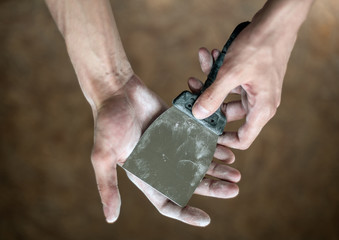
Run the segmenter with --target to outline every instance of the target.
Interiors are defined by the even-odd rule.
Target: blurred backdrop
[[[236,161],[233,165],[242,172],[239,197],[229,200],[213,199],[195,196],[189,204],[202,208],[211,215],[212,223],[206,228],[195,228],[161,216],[128,179],[122,169],[118,169],[122,203],[121,216],[116,224],[107,224],[104,219],[90,160],[90,155],[93,138],[93,121],[91,111],[79,87],[62,39],[43,1],[2,0],[0,4],[0,141],[0,239],[154,239],[339,239],[339,107],[339,2],[334,0],[324,0],[316,2],[302,28],[290,61],[284,83],[282,102],[275,117],[271,120],[251,147],[245,151],[236,151]],[[134,1],[112,0],[114,13],[127,54],[135,71],[147,85],[168,103],[186,87],[186,81],[189,76],[205,77],[200,71],[196,51],[202,46],[209,48],[221,47],[237,23],[250,19],[266,1],[206,0],[150,0]]]

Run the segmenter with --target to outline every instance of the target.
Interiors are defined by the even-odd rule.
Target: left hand
[[[160,115],[166,108],[161,99],[148,89],[136,75],[133,75],[118,91],[103,101],[100,108],[95,113],[95,141],[91,158],[95,172],[99,192],[102,200],[104,213],[108,222],[114,222],[118,218],[121,203],[116,169],[118,165],[123,165],[137,143],[142,133],[156,117]],[[195,226],[205,226],[209,224],[210,220],[209,216],[203,210],[189,206],[182,208],[173,203],[161,194],[145,183],[131,174],[128,175],[130,179],[146,196],[161,214]],[[213,162],[206,173],[218,179],[204,178],[196,190],[195,194],[221,198],[230,198],[235,197],[238,193],[238,187],[235,183],[240,180],[240,175],[239,171],[224,164]],[[234,154],[227,148],[219,145],[214,156],[227,164],[234,162]]]

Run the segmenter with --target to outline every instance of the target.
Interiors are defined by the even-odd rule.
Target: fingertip
[[[116,222],[120,214],[121,202],[120,196],[119,192],[118,192],[114,194],[115,196],[116,197],[109,200],[111,201],[105,203],[104,201],[103,203],[103,209],[107,224],[108,223],[112,223]]]
[[[236,177],[235,183],[236,181],[236,183],[240,182],[241,178],[242,177],[240,172],[238,170],[239,173]],[[238,192],[239,194],[239,189]]]
[[[239,193],[239,187],[236,183],[225,181],[215,181],[215,187],[217,187],[218,188],[214,190],[216,195],[213,197],[228,199],[236,197]]]
[[[191,90],[196,93],[198,93],[201,89],[203,85],[203,84],[199,79],[192,77],[191,76],[188,80],[188,86],[190,89]]]
[[[117,221],[119,215],[120,209],[121,208],[115,209],[110,209],[109,207],[105,206],[103,206],[104,210],[104,213],[106,220],[107,223],[113,223]]]
[[[120,206],[115,209],[109,209],[108,207],[104,206],[104,214],[106,218],[106,222],[108,223],[112,223],[116,222],[119,216],[120,212]]]
[[[210,56],[211,56],[210,53],[207,48],[203,47],[201,47],[201,49],[200,47],[198,51],[199,61],[201,62],[203,61]]]
[[[205,48],[200,48],[198,52],[198,54],[201,70],[206,74],[208,74],[210,71],[213,64],[213,58],[209,51]]]
[[[213,113],[219,109],[224,100],[227,95],[223,89],[222,90],[222,85],[216,81],[203,92],[198,98],[195,102],[192,109],[193,115],[198,119],[203,119],[208,117],[213,114]]]
[[[203,119],[209,116],[210,115],[210,111],[205,108],[200,104],[199,103],[195,103],[192,109],[192,114],[193,114],[195,118],[199,119]]]
[[[220,53],[221,52],[217,49],[213,49],[212,52],[213,59],[216,60],[218,57]]]
[[[209,53],[208,49],[205,47],[200,47],[198,52],[200,55],[201,52],[205,52]]]
[[[187,81],[188,87],[190,88],[195,85],[195,81],[194,77],[189,77]]]
[[[116,221],[118,217],[116,216],[112,217],[106,218],[107,223],[111,223],[110,224],[115,222]]]
[[[190,224],[191,224],[195,226],[201,227],[205,227],[209,225],[211,221],[211,219],[209,215],[207,213],[200,209],[195,208],[191,208],[193,209],[197,212],[193,215],[195,219],[195,221],[191,222],[186,222]]]
[[[199,225],[200,227],[204,227],[208,226],[211,222],[211,219],[209,215],[207,214],[205,215],[207,215],[205,219],[201,220]]]
[[[235,162],[235,154],[227,147],[223,145],[219,144],[218,144],[215,151],[214,156],[217,159],[222,161],[227,164],[231,164]]]
[[[239,188],[237,184],[233,184],[232,189],[229,190],[229,198],[233,198],[237,196],[239,193]]]
[[[189,206],[186,206],[180,210],[180,215],[177,217],[173,217],[176,219],[190,225],[200,227],[204,227],[210,224],[211,220],[209,215],[204,211],[198,208],[193,207]]]
[[[231,152],[228,163],[231,164],[235,162],[235,154],[231,151],[229,152]]]

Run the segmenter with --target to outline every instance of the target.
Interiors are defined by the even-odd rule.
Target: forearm
[[[75,70],[81,87],[87,100],[95,111],[107,98],[123,86],[124,84],[133,74],[132,70],[122,45],[109,1],[105,0],[86,1],[82,0],[45,0],[55,21],[65,40],[67,48],[70,58]]]
[[[253,17],[252,22],[252,29],[254,37],[253,41],[260,45],[264,42],[269,43],[281,44],[287,47],[286,45],[291,45],[293,46],[297,36],[298,31],[301,25],[305,20],[312,4],[314,0],[268,0],[262,9]]]
[[[247,32],[238,37],[243,46],[238,46],[238,49],[245,49],[260,58],[266,58],[261,61],[271,62],[272,68],[274,65],[277,70],[276,73],[279,79],[283,80],[290,55],[295,43],[299,29],[302,24],[305,20],[312,4],[314,0],[268,0],[262,9],[256,13],[252,20],[252,23],[242,32]]]
[[[281,38],[291,37],[295,36],[301,25],[304,21],[314,0],[268,0],[262,9],[253,17],[252,21],[259,27],[262,34],[266,34],[273,35],[273,37],[283,37]]]

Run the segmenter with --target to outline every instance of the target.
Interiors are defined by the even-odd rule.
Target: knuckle
[[[170,210],[168,204],[165,204],[158,209],[158,210],[161,215],[162,213],[162,215],[167,217],[170,216],[171,211]]]
[[[101,152],[103,151],[96,149],[98,148],[93,148],[92,151],[91,156],[91,160],[93,163],[98,161],[100,160],[100,156],[103,154]]]
[[[118,190],[118,185],[114,182],[109,182],[107,183],[97,183],[97,187],[99,192],[101,193],[109,191],[113,194],[114,193]]]
[[[169,213],[168,212],[165,208],[162,208],[158,209],[159,213],[164,216],[168,216]]]
[[[280,98],[276,100],[275,108],[277,109],[280,105],[281,103],[281,98]]]
[[[219,168],[219,164],[218,164],[215,162],[214,161],[211,167],[212,167],[212,172],[217,172]]]
[[[250,147],[251,143],[252,142],[246,141],[243,142],[239,145],[239,149],[242,150],[246,150]]]
[[[214,162],[212,162],[210,168],[211,166],[211,172],[212,174],[218,171],[218,167],[219,165]]]
[[[107,158],[107,152],[103,151],[102,149],[94,148],[93,149],[91,155],[91,160],[93,164],[97,164],[99,163],[103,164],[107,162],[109,158]]]
[[[106,185],[105,185],[101,183],[97,183],[97,188],[100,193],[104,192],[107,188]]]
[[[253,141],[249,138],[247,137],[245,138],[239,138],[239,142],[238,149],[243,150],[247,150],[251,145]]]
[[[261,114],[261,119],[266,122],[267,122],[276,114],[277,108],[275,105],[270,105],[262,109]]]
[[[269,107],[267,118],[269,120],[275,115],[277,110],[276,107],[271,107],[270,109]]]
[[[263,111],[262,115],[264,120],[269,120],[271,117],[273,113],[273,109],[270,105],[269,107],[265,108]]]

